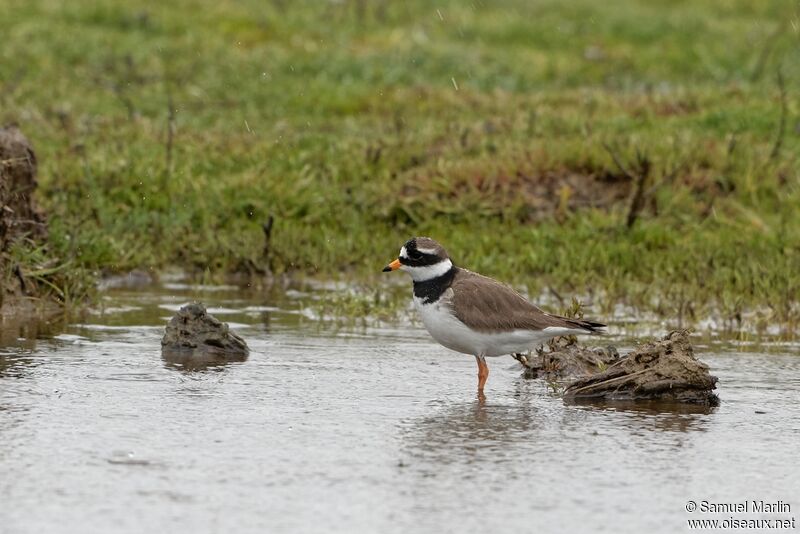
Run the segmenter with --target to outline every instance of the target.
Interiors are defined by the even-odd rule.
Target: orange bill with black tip
[[[400,268],[401,264],[399,259],[396,259],[383,268],[382,272],[388,272],[396,270]]]

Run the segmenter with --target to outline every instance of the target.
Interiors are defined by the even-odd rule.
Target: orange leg
[[[488,378],[489,373],[489,369],[487,365],[483,356],[475,356],[478,366],[478,392],[479,396],[483,396],[484,386]]]

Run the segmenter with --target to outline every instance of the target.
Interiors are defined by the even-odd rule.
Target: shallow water
[[[157,290],[108,292],[104,312],[86,315],[77,325],[5,327],[0,352],[0,532],[432,532],[685,532],[688,518],[795,517],[800,506],[800,407],[800,358],[794,345],[762,354],[701,345],[699,355],[719,378],[720,407],[712,409],[660,405],[568,406],[540,380],[523,380],[512,358],[491,359],[486,403],[475,400],[475,360],[437,346],[416,326],[338,331],[320,323],[302,305],[316,296],[296,291],[283,295],[247,295],[230,288],[197,288],[175,285]],[[247,361],[193,370],[162,360],[159,341],[170,313],[199,293],[214,313],[246,338],[252,351]],[[684,509],[689,499],[699,502],[785,501],[792,511],[772,516],[688,513]]]

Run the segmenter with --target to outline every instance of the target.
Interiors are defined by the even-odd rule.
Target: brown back
[[[531,303],[516,291],[492,279],[464,269],[459,269],[451,283],[450,304],[457,318],[473,330],[488,332],[508,331],[519,329],[541,330],[548,327],[559,327],[593,331],[592,323],[548,314]]]

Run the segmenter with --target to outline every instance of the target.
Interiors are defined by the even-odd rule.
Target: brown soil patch
[[[0,290],[0,314],[12,313],[29,310],[33,303],[25,298],[31,292],[19,267],[10,260],[8,252],[12,244],[25,238],[35,244],[44,242],[47,237],[46,219],[42,210],[38,208],[33,198],[33,194],[38,185],[36,179],[37,165],[35,153],[27,138],[14,126],[0,128],[0,210],[0,274],[3,286]]]
[[[561,169],[547,171],[537,174],[519,174],[519,191],[526,203],[538,212],[545,213],[565,208],[571,210],[586,208],[606,208],[629,197],[631,189],[631,180],[626,176],[612,173],[605,170],[598,171],[589,169]]]
[[[583,167],[561,167],[546,169],[534,169],[524,164],[516,168],[455,168],[452,172],[436,171],[433,175],[420,172],[415,173],[407,179],[400,193],[399,203],[439,214],[470,213],[504,216],[511,214],[520,219],[528,221],[548,218],[587,208],[607,209],[630,198],[633,182],[628,176],[601,168]]]
[[[23,235],[36,240],[46,239],[47,234],[45,214],[35,205],[33,194],[38,185],[36,178],[37,168],[36,156],[31,145],[25,136],[15,126],[0,128],[0,201],[2,205],[2,213],[0,213],[0,245],[3,251],[7,250],[9,244]]]

